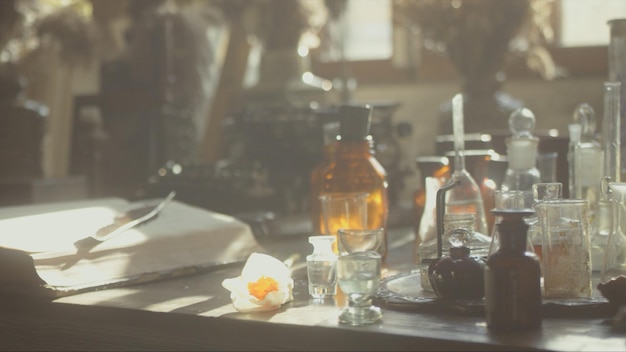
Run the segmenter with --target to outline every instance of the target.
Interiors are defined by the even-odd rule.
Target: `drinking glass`
[[[383,242],[384,230],[382,227],[377,229],[339,229],[337,232],[338,246],[339,254],[344,255],[357,252],[373,251],[381,253],[379,251]]]
[[[382,313],[380,309],[372,304],[372,299],[379,287],[381,274],[381,255],[376,252],[370,251],[365,252],[357,252],[340,256],[337,263],[337,281],[340,288],[347,298],[348,304],[341,312],[339,316],[339,322],[352,325],[360,325],[372,323],[379,321],[382,317]]]

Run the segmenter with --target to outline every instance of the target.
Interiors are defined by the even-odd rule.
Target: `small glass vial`
[[[307,267],[309,294],[315,299],[322,299],[334,296],[336,292],[336,273],[337,255],[333,253],[332,246],[335,240],[335,236],[327,236],[315,235],[309,237],[309,241],[314,247],[313,253],[306,257],[307,263]]]
[[[500,245],[498,250],[488,258],[485,268],[485,306],[487,325],[490,330],[512,331],[529,330],[540,328],[542,321],[542,297],[540,281],[541,277],[541,268],[539,260],[536,255],[527,251],[527,236],[528,226],[523,218],[534,214],[530,208],[523,210],[508,210],[494,211],[494,215],[503,219],[497,225],[500,238]]]

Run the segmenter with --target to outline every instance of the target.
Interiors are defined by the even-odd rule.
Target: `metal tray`
[[[388,309],[422,313],[484,315],[484,300],[443,300],[436,297],[433,293],[425,291],[421,288],[420,273],[410,272],[387,277],[383,279],[374,301],[375,304]],[[614,309],[609,304],[607,300],[594,289],[594,296],[590,298],[562,299],[543,299],[543,316],[564,318],[569,317],[611,317],[614,313]]]

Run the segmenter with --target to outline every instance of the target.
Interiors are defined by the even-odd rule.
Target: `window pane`
[[[626,18],[626,1],[622,0],[561,0],[561,45],[565,47],[578,46],[587,46],[608,45],[610,34],[607,21],[611,19],[622,18]]]
[[[390,0],[350,0],[347,5],[346,18],[347,25],[346,36],[346,59],[350,61],[357,60],[366,60],[387,59],[392,56],[392,35],[391,12],[391,5]]]

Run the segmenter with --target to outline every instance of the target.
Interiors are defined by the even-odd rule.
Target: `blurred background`
[[[449,100],[457,93],[464,93],[466,148],[505,154],[503,139],[509,134],[507,120],[512,110],[523,106],[534,112],[542,152],[558,154],[557,180],[567,182],[567,127],[578,104],[587,103],[602,117],[603,82],[608,79],[609,19],[626,17],[626,2],[619,0],[326,0],[1,0],[0,5],[0,134],[0,205],[10,205],[110,196],[134,199],[162,196],[174,188],[182,201],[225,213],[268,211],[283,215],[308,213],[309,173],[322,158],[325,141],[332,139],[337,107],[342,104],[370,104],[373,109],[372,133],[376,155],[388,173],[391,207],[409,210],[426,172],[419,167],[418,158],[445,155],[450,149],[451,118]]]

